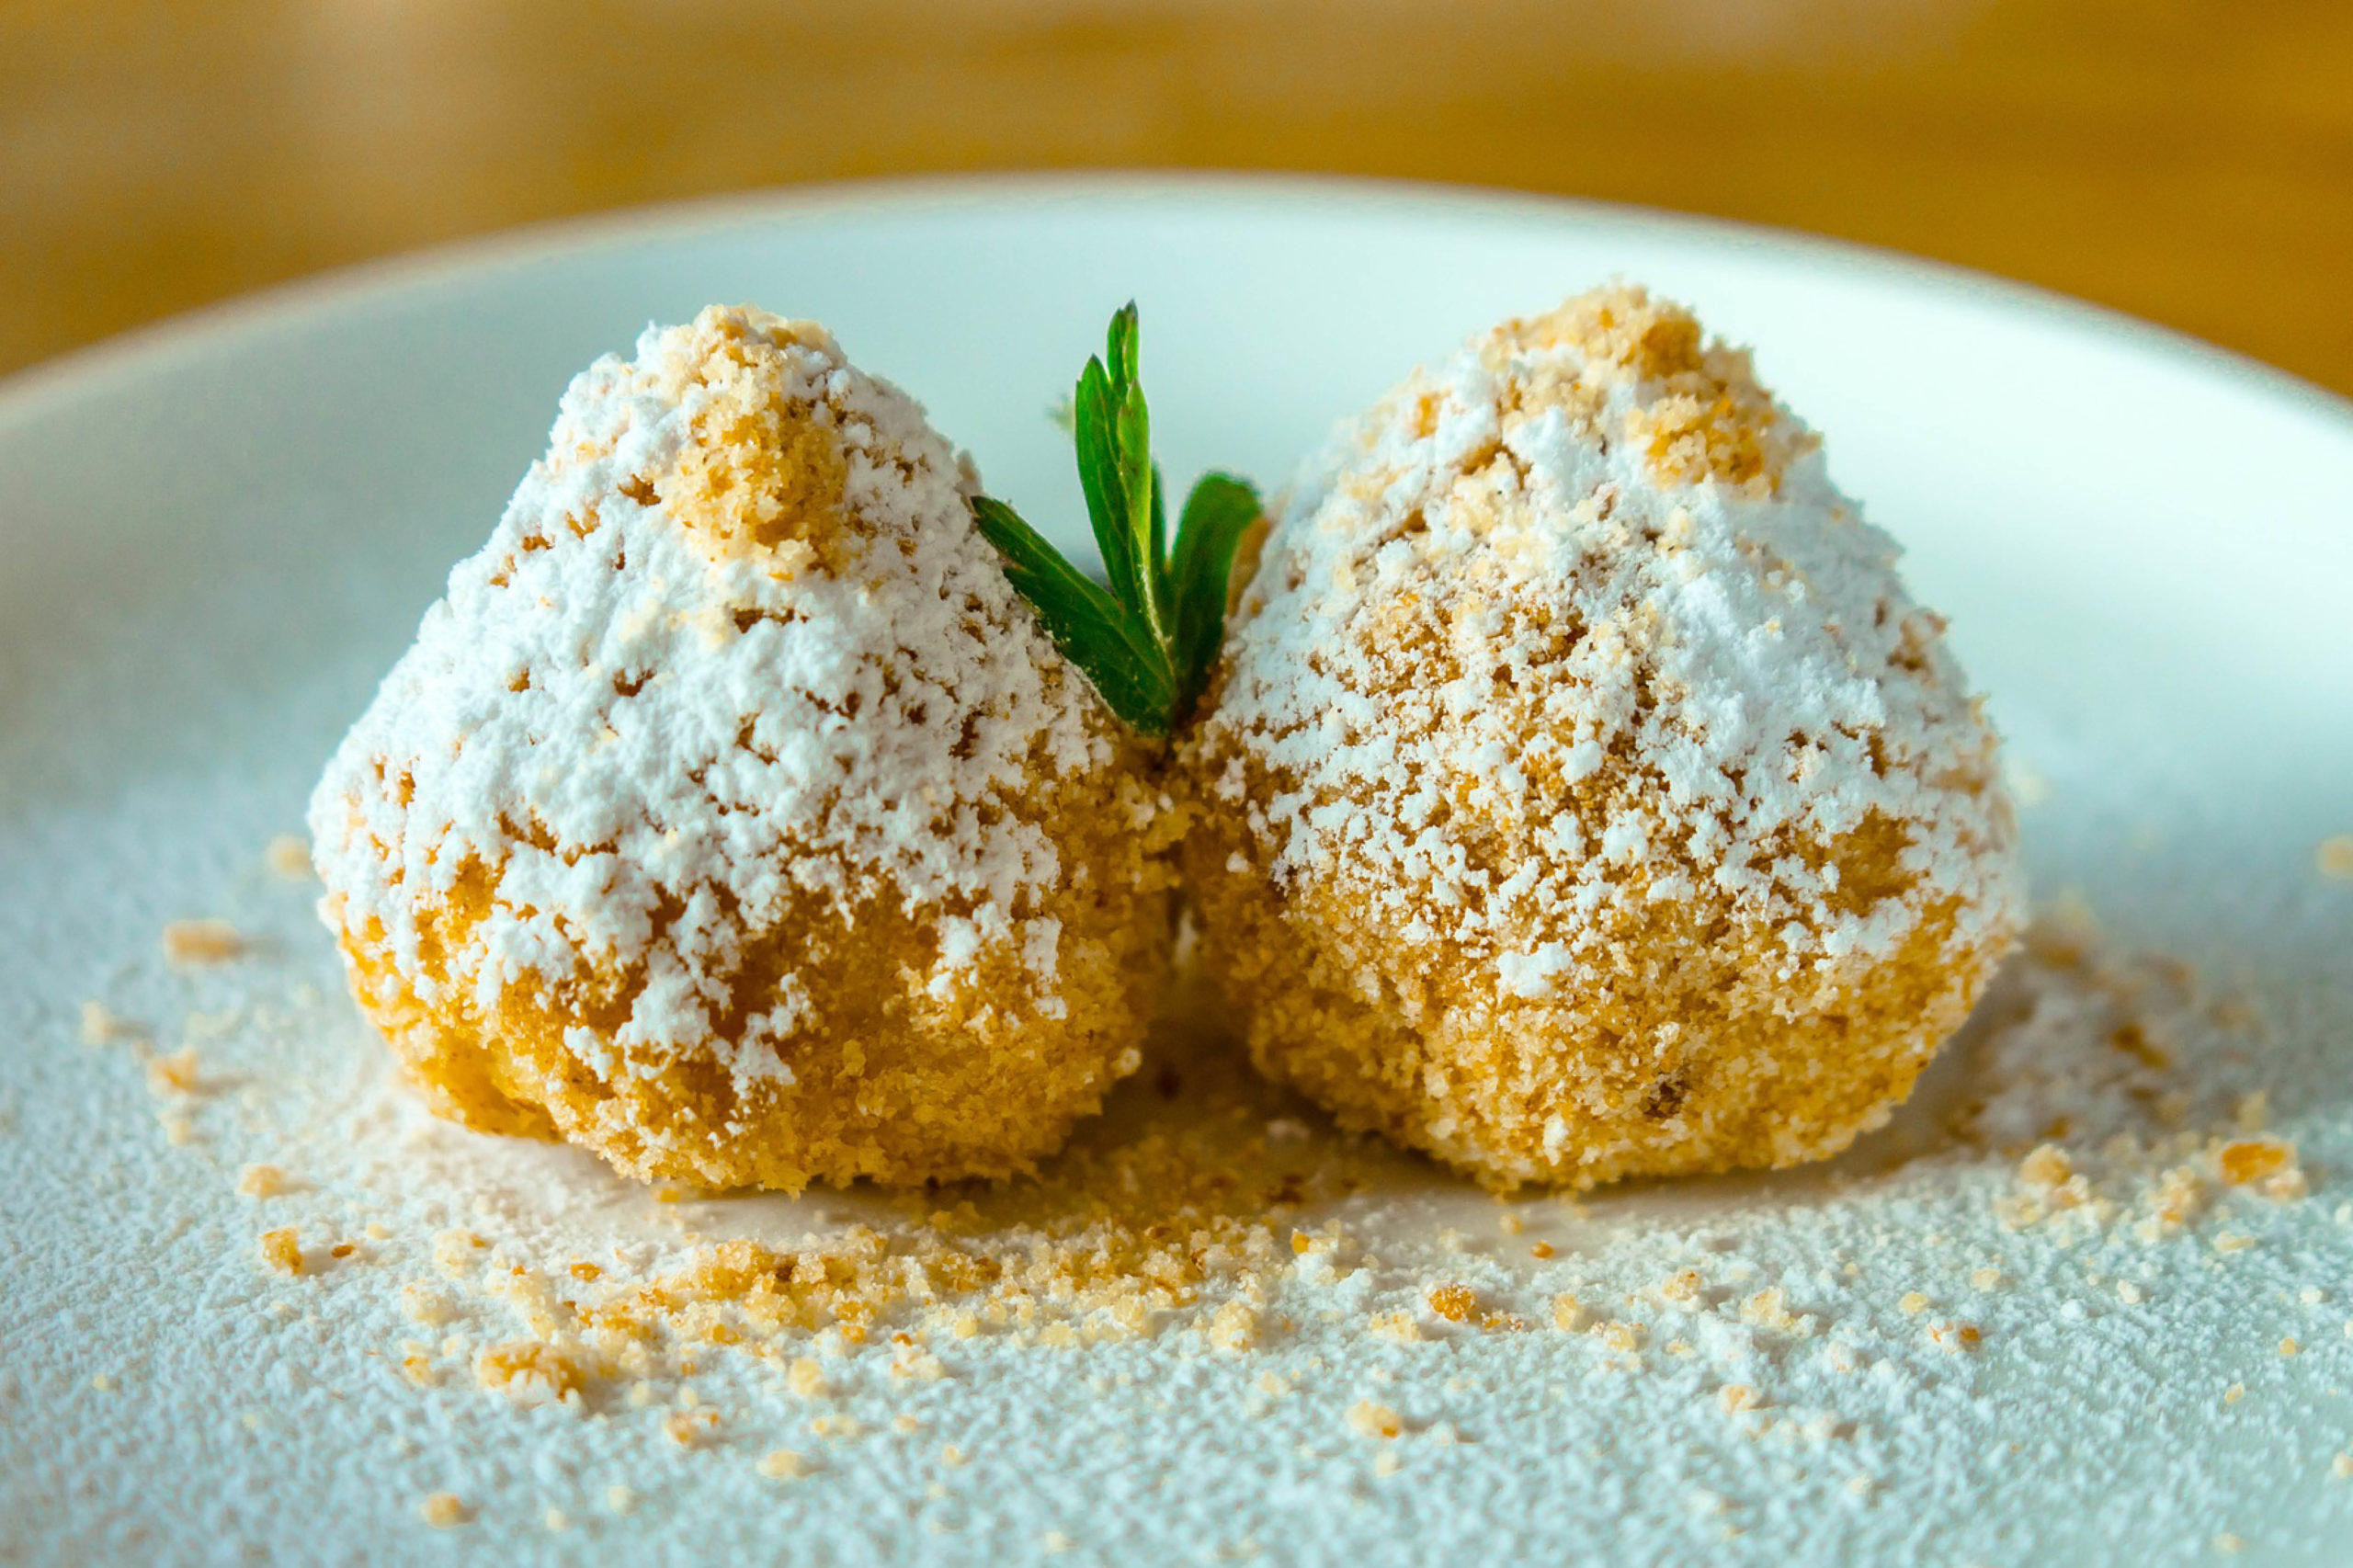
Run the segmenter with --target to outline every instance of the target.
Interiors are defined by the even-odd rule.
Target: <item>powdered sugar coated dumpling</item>
[[[311,805],[327,918],[342,941],[357,995],[438,1110],[483,1128],[569,1138],[633,1176],[787,1188],[865,1176],[895,1182],[1013,1172],[1052,1147],[1138,1060],[1136,1046],[1166,960],[1173,814],[1094,693],[1043,637],[969,517],[974,477],[907,396],[850,366],[821,327],[716,308],[585,370],[565,394],[547,457],[529,472],[486,547],[463,563],[327,769]]]
[[[1895,546],[1828,483],[1817,439],[1755,381],[1745,355],[1705,343],[1690,313],[1618,288],[1485,333],[1435,374],[1418,374],[1350,426],[1304,474],[1271,531],[1232,631],[1213,710],[1186,750],[1203,812],[1184,856],[1199,907],[1203,959],[1239,1009],[1256,1061],[1338,1112],[1505,1187],[1789,1164],[1831,1153],[1884,1119],[1978,994],[2021,924],[2021,889],[1993,742],[1930,614],[1911,603],[1894,572]]]

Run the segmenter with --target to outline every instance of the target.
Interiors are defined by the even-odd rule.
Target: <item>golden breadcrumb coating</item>
[[[2011,819],[1994,766],[1993,742],[1941,644],[1939,621],[1904,598],[1889,545],[1825,481],[1815,438],[1756,384],[1745,354],[1707,344],[1688,311],[1614,288],[1483,335],[1438,374],[1418,374],[1334,442],[1263,540],[1206,719],[1183,747],[1198,812],[1181,858],[1197,908],[1202,960],[1239,1014],[1254,1060],[1358,1126],[1421,1148],[1498,1187],[1787,1165],[1831,1153],[1884,1119],[1987,982],[2021,921]]]
[[[1005,1010],[989,998],[1024,988],[1017,963],[995,956],[945,1002],[929,994],[923,968],[938,943],[936,925],[876,904],[848,922],[813,910],[748,937],[732,982],[752,1006],[789,973],[799,980],[824,1029],[792,1045],[793,1082],[738,1086],[721,1064],[680,1059],[658,1074],[604,1083],[565,1045],[566,1031],[583,1026],[608,1032],[639,972],[587,971],[572,986],[512,985],[487,1014],[461,999],[427,1006],[378,942],[342,928],[355,994],[436,1112],[486,1131],[568,1140],[642,1179],[796,1190],[815,1179],[844,1186],[863,1176],[889,1185],[1013,1174],[1061,1145],[1075,1119],[1097,1109],[1107,1088],[1136,1065],[1135,1049],[1165,978],[1168,946],[1166,842],[1141,839],[1128,828],[1118,790],[1039,814],[1084,884],[1043,907],[1064,926],[1061,1019]],[[441,954],[468,948],[470,930],[494,908],[495,882],[483,871],[426,924],[435,951],[427,969],[446,992],[464,987]]]
[[[325,916],[345,948],[356,994],[435,1110],[486,1131],[567,1138],[642,1178],[795,1189],[813,1180],[906,1182],[1012,1174],[1049,1151],[1133,1066],[1166,969],[1177,812],[1129,739],[1038,630],[969,520],[970,471],[898,392],[857,371],[814,324],[713,308],[688,326],[647,334],[635,362],[602,361],[574,382],[550,447],[484,551],[453,573],[450,591],[328,770],[313,806]]]

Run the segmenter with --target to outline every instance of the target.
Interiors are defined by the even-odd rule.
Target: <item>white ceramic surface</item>
[[[2327,1473],[2353,1435],[2353,883],[2320,875],[2314,847],[2353,824],[2353,410],[2304,386],[2154,330],[1981,278],[1781,235],[1560,202],[1302,181],[984,182],[790,195],[538,233],[329,279],[142,334],[0,385],[0,1555],[46,1560],[415,1560],[515,1554],[745,1561],[1023,1561],[1062,1542],[1075,1561],[1605,1561],[2196,1562],[2235,1536],[2248,1562],[2353,1562],[2353,1484]],[[1303,1391],[1268,1415],[1238,1414],[1256,1367],[1108,1348],[1086,1378],[985,1348],[925,1394],[926,1448],[853,1447],[790,1490],[748,1477],[763,1409],[751,1394],[737,1450],[704,1470],[610,1434],[483,1411],[474,1390],[415,1391],[385,1371],[383,1333],[362,1311],[313,1311],[252,1267],[253,1204],[233,1193],[234,1129],[169,1147],[135,1069],[75,1041],[81,1005],[98,998],[175,1044],[197,1014],[310,983],[328,989],[304,1046],[269,1059],[386,1092],[301,891],[271,886],[258,862],[449,569],[484,537],[575,369],[715,299],[826,321],[855,359],[904,383],[1034,518],[1078,514],[1064,440],[1042,415],[1121,300],[1141,301],[1155,429],[1173,478],[1211,462],[1276,482],[1331,422],[1472,329],[1616,274],[1690,300],[1829,440],[1833,474],[1908,546],[1908,569],[2048,796],[2025,817],[2038,886],[2081,889],[2122,941],[2189,958],[2260,998],[2262,1075],[2316,1183],[2312,1199],[2249,1219],[2261,1244],[2228,1269],[2194,1246],[2135,1317],[2100,1283],[2083,1356],[2031,1324],[2076,1299],[2055,1264],[1988,1319],[2017,1323],[1943,1383],[1892,1397],[1866,1493],[1831,1453],[1667,1438],[1696,1417],[1622,1380],[1605,1388],[1541,1335],[1447,1344],[1443,1362],[1310,1340],[1273,1353]],[[1733,1234],[1769,1251],[1784,1210],[1847,1201],[1803,1176],[1644,1189],[1561,1222],[1601,1270]],[[1415,1419],[1463,1436],[1376,1480],[1336,1414],[1376,1386]],[[156,948],[165,920],[214,912],[267,937],[250,964],[176,974]],[[491,1152],[556,1225],[576,1163]],[[1486,1224],[1488,1199],[1448,1190],[1395,1208],[1391,1227]],[[426,1529],[415,1499],[448,1486],[476,1511],[460,1530]],[[924,1458],[962,1430],[974,1462],[950,1473]],[[1896,1226],[1934,1195],[1907,1187],[1874,1210]],[[1894,1238],[1886,1256],[1922,1267],[1941,1238]],[[618,1518],[594,1502],[621,1479],[642,1496]],[[548,1535],[540,1506],[561,1500],[575,1528]]]

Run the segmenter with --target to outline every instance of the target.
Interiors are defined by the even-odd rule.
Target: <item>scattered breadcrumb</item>
[[[675,1411],[665,1416],[661,1425],[665,1437],[681,1448],[691,1448],[714,1432],[718,1425],[718,1413],[706,1409]]]
[[[2283,1357],[2293,1357],[2301,1353],[2301,1347],[2297,1340],[2292,1337],[2282,1337],[2278,1346],[2279,1354]]]
[[[456,1275],[469,1271],[480,1261],[475,1255],[488,1248],[489,1244],[482,1237],[471,1232],[454,1230],[439,1233],[434,1240],[433,1255],[436,1264],[446,1273]]]
[[[2353,880],[2353,835],[2337,835],[2323,839],[2316,847],[2315,863],[2320,874],[2331,880]]]
[[[1443,1283],[1430,1288],[1427,1293],[1427,1303],[1433,1313],[1449,1322],[1461,1323],[1470,1321],[1477,1311],[1477,1296],[1468,1286],[1453,1283]]]
[[[1403,1419],[1396,1411],[1383,1404],[1368,1399],[1359,1401],[1347,1411],[1347,1420],[1351,1428],[1361,1437],[1391,1440],[1400,1436],[1404,1429]]]
[[[829,1396],[830,1389],[821,1364],[812,1358],[802,1357],[792,1360],[788,1374],[788,1386],[794,1394],[804,1399],[822,1399]]]
[[[1964,1323],[1940,1323],[1930,1324],[1927,1333],[1928,1338],[1940,1349],[1956,1354],[1977,1350],[1983,1340],[1983,1331],[1975,1324]]]
[[[284,880],[297,881],[312,880],[315,874],[308,838],[291,835],[281,835],[271,839],[265,851],[265,862],[271,872]]]
[[[1219,1308],[1211,1320],[1209,1334],[1211,1343],[1222,1351],[1242,1352],[1258,1346],[1260,1334],[1258,1315],[1255,1308],[1245,1301],[1234,1300]]]
[[[440,1326],[453,1321],[459,1314],[458,1304],[449,1295],[429,1286],[411,1283],[402,1286],[401,1296],[404,1312],[412,1321],[427,1327]]]
[[[265,1199],[281,1195],[290,1189],[288,1180],[281,1167],[267,1164],[247,1164],[241,1168],[236,1188],[240,1195],[256,1199]]]
[[[2341,1480],[2353,1479],[2353,1451],[2339,1452],[2332,1460],[2330,1472],[2333,1479]]]
[[[758,1461],[757,1468],[760,1474],[771,1480],[786,1480],[798,1479],[810,1473],[812,1466],[798,1450],[777,1449],[769,1451]]]
[[[561,1508],[551,1506],[544,1511],[542,1521],[543,1528],[551,1533],[560,1533],[569,1528],[570,1522],[569,1517]]]
[[[2225,1404],[2234,1404],[2245,1397],[2245,1390],[2244,1383],[2234,1382],[2224,1391],[2223,1401]]]
[[[2294,1144],[2276,1138],[2265,1137],[2231,1142],[2219,1150],[2217,1165],[2223,1180],[2233,1186],[2245,1186],[2271,1177],[2293,1165],[2297,1157]]]
[[[193,1046],[186,1046],[176,1051],[150,1058],[145,1064],[146,1080],[151,1092],[159,1095],[186,1095],[195,1093],[199,1086],[198,1052]]]
[[[556,1403],[581,1392],[586,1381],[579,1363],[552,1346],[532,1340],[516,1340],[485,1347],[477,1354],[473,1370],[478,1385],[525,1405]]]
[[[2073,1163],[2065,1151],[2054,1144],[2044,1143],[2032,1150],[2021,1162],[2018,1172],[2021,1181],[2031,1187],[2049,1189],[2062,1187],[2075,1177]]]
[[[468,1509],[454,1494],[439,1491],[422,1499],[418,1506],[419,1513],[427,1524],[437,1528],[453,1528],[467,1521]]]
[[[1723,1385],[1719,1391],[1718,1399],[1726,1413],[1736,1415],[1758,1408],[1762,1402],[1756,1391],[1747,1384],[1733,1383]]]
[[[1899,1310],[1906,1315],[1916,1315],[1926,1311],[1930,1304],[1928,1298],[1921,1292],[1912,1291],[1901,1298],[1898,1303]]]
[[[161,940],[166,961],[183,967],[224,962],[239,957],[244,949],[244,939],[236,927],[228,921],[216,918],[174,920],[165,926]]]
[[[1689,1305],[1700,1298],[1702,1282],[1697,1270],[1687,1267],[1661,1283],[1654,1292],[1661,1301],[1679,1305]]]
[[[2136,1235],[2145,1241],[2174,1233],[2194,1219],[2206,1203],[2206,1182],[2198,1173],[2188,1166],[2177,1166],[2165,1171],[2151,1197],[2151,1213],[2136,1226]]]
[[[1742,1321],[1796,1337],[1808,1337],[1815,1332],[1816,1321],[1812,1315],[1795,1313],[1788,1308],[1785,1289],[1773,1285],[1753,1294],[1742,1303],[1740,1314]]]
[[[265,1265],[275,1271],[290,1276],[299,1276],[304,1272],[304,1261],[295,1227],[280,1227],[262,1233],[258,1239],[260,1256]]]
[[[893,1379],[924,1381],[938,1381],[946,1376],[946,1367],[936,1355],[921,1346],[902,1346],[894,1354],[890,1369],[890,1374]]]
[[[80,1039],[85,1045],[97,1046],[137,1038],[140,1031],[101,1002],[86,1001],[82,1006],[80,1015]]]

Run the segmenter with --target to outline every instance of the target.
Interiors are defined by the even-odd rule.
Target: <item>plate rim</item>
[[[323,269],[161,317],[0,376],[0,432],[250,337],[350,308],[460,283],[471,277],[650,242],[831,217],[1110,201],[1261,205],[1296,212],[1302,203],[1329,211],[1388,211],[1402,217],[1561,222],[1660,233],[1728,250],[1762,251],[1855,278],[1907,287],[1971,308],[2022,317],[2162,360],[2353,434],[2353,397],[2188,332],[2036,284],[1888,247],[1800,230],[1631,203],[1451,182],[1312,173],[1214,171],[1076,173],[1011,171],[854,178],[772,187],[622,207],[517,225]]]

